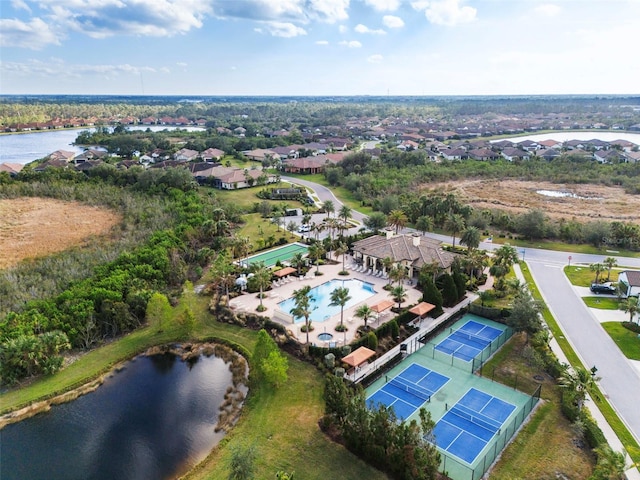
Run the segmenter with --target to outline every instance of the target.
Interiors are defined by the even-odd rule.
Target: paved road
[[[620,351],[581,299],[575,292],[563,272],[563,265],[581,263],[588,264],[600,262],[608,255],[617,258],[619,266],[640,268],[640,258],[616,257],[617,252],[611,251],[604,255],[581,254],[569,252],[562,252],[531,248],[518,248],[521,258],[526,261],[537,284],[547,304],[587,369],[596,366],[601,379],[599,383],[604,393],[636,439],[640,442],[640,409],[636,404],[640,395],[640,375],[634,367]],[[342,204],[328,188],[305,180],[284,177],[282,179],[313,188],[321,201],[332,200],[338,209]],[[489,242],[483,242],[480,247],[490,251],[500,246]],[[451,236],[428,234],[428,236],[447,242],[451,242]],[[361,222],[365,215],[352,210],[353,218]]]
[[[547,304],[587,369],[597,366],[597,375],[601,377],[599,384],[611,403],[638,441],[640,441],[640,410],[636,404],[640,390],[640,374],[626,358],[600,325],[597,319],[576,293],[563,272],[563,265],[536,259],[527,261],[531,272]]]

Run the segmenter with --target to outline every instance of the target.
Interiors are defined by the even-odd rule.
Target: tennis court
[[[474,388],[471,388],[437,423],[433,431],[437,446],[470,464],[474,462],[476,458],[495,435],[500,435],[502,427],[517,406]]]
[[[260,262],[264,262],[265,266],[270,267],[277,264],[279,260],[280,263],[288,262],[297,253],[307,254],[308,248],[306,245],[298,243],[293,243],[254,255],[241,261],[240,263],[245,266]]]
[[[477,322],[473,320],[469,320],[457,330],[452,330],[448,336],[435,346],[436,350],[461,359],[467,362],[471,361],[482,353],[485,349],[489,348],[496,339],[501,336],[504,330]]]
[[[425,403],[430,401],[432,396],[448,382],[450,378],[414,363],[392,378],[367,399],[367,405],[374,406],[381,404],[393,408],[398,418],[403,420],[409,417]]]

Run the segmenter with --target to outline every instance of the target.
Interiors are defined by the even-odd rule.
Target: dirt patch
[[[553,219],[573,219],[584,222],[597,220],[612,221],[637,221],[640,217],[640,195],[628,195],[622,188],[588,184],[582,185],[571,185],[546,182],[535,182],[512,180],[470,180],[424,185],[430,190],[453,192],[459,195],[465,202],[477,209],[500,209],[515,213],[524,213],[532,209],[540,209]],[[568,193],[572,196],[552,197],[537,193],[541,191]]]
[[[0,200],[0,269],[13,266],[25,259],[39,257],[62,251],[74,246],[83,244],[89,238],[105,234],[120,221],[120,215],[105,208],[87,206],[80,203],[44,198],[23,197],[23,198]]]

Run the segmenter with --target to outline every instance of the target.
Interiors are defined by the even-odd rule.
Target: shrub
[[[368,348],[369,348],[374,351],[376,351],[378,347],[378,339],[375,333],[373,332],[369,332],[366,338],[367,338]]]
[[[624,321],[626,322],[622,322],[623,327],[627,329],[636,333],[640,334],[640,324],[632,323],[633,322]]]
[[[602,431],[598,426],[594,419],[586,409],[583,409],[580,413],[580,420],[584,427],[584,435],[585,439],[591,448],[596,448],[601,445],[606,443],[606,439]]]

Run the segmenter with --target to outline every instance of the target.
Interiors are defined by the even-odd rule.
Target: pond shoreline
[[[167,354],[175,355],[182,361],[192,361],[202,355],[208,356],[215,355],[227,363],[231,363],[230,369],[233,377],[234,392],[248,385],[248,364],[242,355],[229,347],[215,342],[202,342],[200,343],[168,344],[150,347],[143,352],[121,361],[116,364],[108,371],[82,385],[50,398],[38,401],[24,407],[6,413],[0,416],[0,431],[8,425],[19,422],[50,410],[54,406],[72,401],[83,395],[93,392],[104,383],[106,379],[123,368],[125,364],[139,356],[147,356]],[[220,424],[216,428],[227,430],[237,417],[239,411],[234,409],[226,415],[224,424]],[[233,368],[234,359],[242,359],[240,368],[244,367],[244,374]]]

